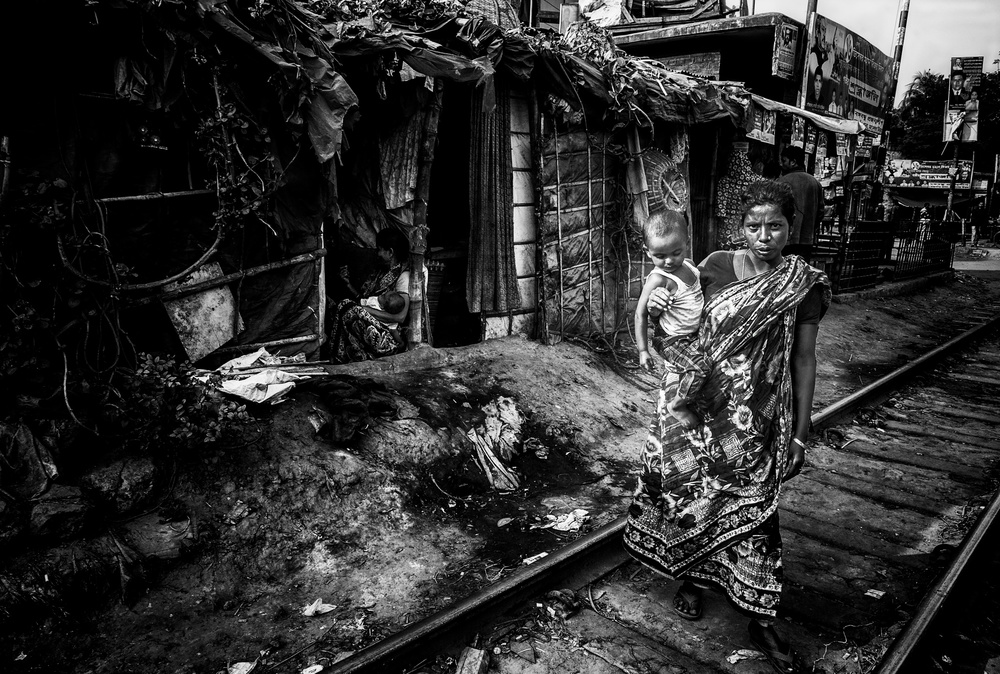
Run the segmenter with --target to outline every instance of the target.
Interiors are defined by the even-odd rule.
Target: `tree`
[[[899,106],[889,120],[890,138],[890,147],[904,158],[925,160],[940,159],[944,145],[942,141],[942,126],[947,94],[947,79],[942,75],[927,70],[917,74],[910,83]]]

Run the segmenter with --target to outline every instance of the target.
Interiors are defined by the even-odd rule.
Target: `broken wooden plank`
[[[939,430],[918,425],[889,420],[885,420],[884,425],[886,429],[902,432],[912,436],[937,438],[947,442],[965,444],[1000,451],[1000,443],[995,439],[988,439],[952,430]]]
[[[953,406],[942,406],[925,402],[910,399],[904,404],[944,416],[983,422],[989,424],[1000,424],[1000,415],[990,414],[967,409],[963,409]]]

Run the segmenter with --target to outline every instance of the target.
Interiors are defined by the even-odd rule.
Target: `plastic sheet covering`
[[[308,152],[302,152],[286,167],[283,184],[276,193],[272,224],[274,232],[268,231],[265,245],[247,245],[245,241],[235,251],[236,240],[225,250],[232,266],[245,268],[285,259],[323,247],[319,236],[330,195],[331,186],[316,160]],[[317,263],[308,262],[267,272],[248,278],[233,286],[245,327],[231,343],[244,345],[316,334],[318,328],[319,272]],[[319,344],[314,341],[285,346],[280,349],[282,356],[298,353],[315,354]]]
[[[854,135],[860,134],[866,128],[863,124],[854,120],[844,120],[827,117],[786,104],[768,99],[758,95],[752,95],[753,104],[761,107],[767,110],[780,112],[801,117],[809,121],[818,127],[833,132]]]

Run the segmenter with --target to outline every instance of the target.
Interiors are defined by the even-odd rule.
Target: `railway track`
[[[814,433],[804,472],[784,488],[780,513],[786,577],[780,628],[790,638],[810,672],[928,672],[924,642],[936,623],[953,612],[957,594],[975,587],[968,578],[982,550],[997,538],[1000,527],[1000,496],[993,495],[1000,469],[1000,379],[1000,317],[981,315],[979,324],[927,354],[813,416]],[[703,617],[695,623],[678,619],[670,607],[677,585],[627,559],[620,542],[624,520],[620,518],[471,596],[328,668],[326,672],[419,672],[419,663],[435,653],[471,642],[493,654],[490,672],[745,673],[771,670],[748,641],[745,618],[732,609],[721,593],[705,592]],[[574,588],[584,607],[567,620],[554,616],[538,599],[555,588]]]

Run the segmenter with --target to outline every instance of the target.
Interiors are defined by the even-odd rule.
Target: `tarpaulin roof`
[[[380,20],[367,17],[344,21],[345,6],[332,7],[324,17],[293,0],[274,0],[271,4],[282,11],[245,15],[221,0],[204,0],[192,6],[204,12],[210,23],[239,39],[296,81],[304,75],[310,85],[302,91],[308,105],[304,120],[318,160],[326,161],[339,151],[344,121],[358,105],[357,97],[337,71],[338,64],[354,58],[391,52],[420,74],[492,87],[492,76],[499,70],[522,81],[532,81],[544,92],[565,100],[570,106],[604,118],[612,125],[631,122],[648,125],[653,120],[692,124],[727,118],[742,127],[748,118],[749,92],[738,84],[709,81],[672,72],[656,61],[631,56],[616,48],[607,33],[592,24],[578,24],[570,37],[525,27],[503,30],[486,18],[451,9],[456,6],[429,2],[423,15],[396,22],[384,12],[398,8],[388,2],[371,2],[372,7],[386,7]],[[279,31],[272,24],[280,18],[285,22]]]

